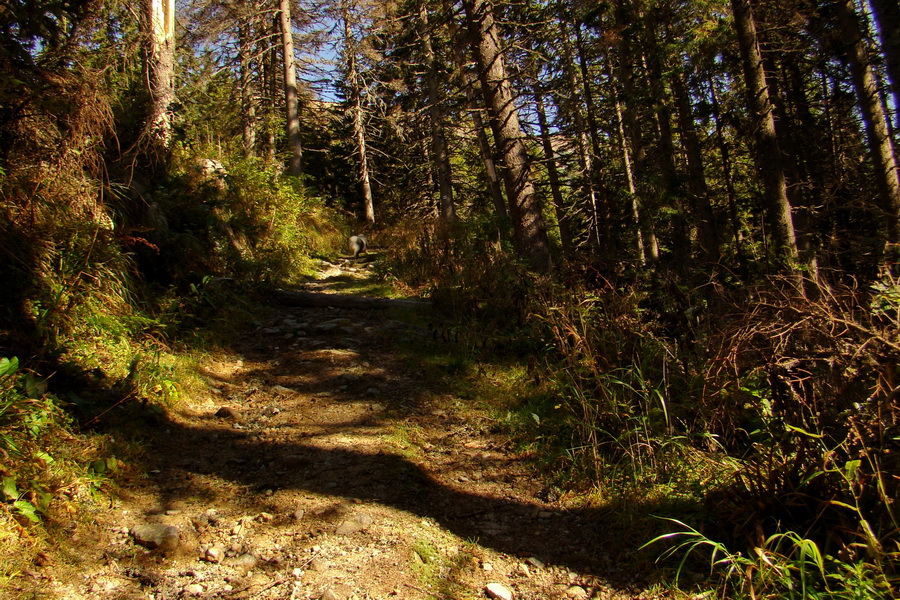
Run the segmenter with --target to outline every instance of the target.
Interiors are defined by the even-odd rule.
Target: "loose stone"
[[[215,416],[224,419],[230,420],[236,422],[241,422],[242,420],[240,413],[231,407],[224,406],[219,408],[215,414]]]
[[[253,555],[249,553],[244,553],[230,561],[231,566],[240,571],[247,572],[251,571],[257,567],[260,561]]]
[[[371,516],[363,513],[358,513],[340,524],[334,532],[338,535],[348,535],[367,528],[373,524],[373,520]]]
[[[153,523],[135,525],[130,532],[136,543],[149,549],[160,549],[163,553],[168,554],[174,551],[178,546],[180,542],[180,532],[176,527]]]
[[[488,583],[485,588],[485,594],[490,598],[497,600],[513,600],[514,597],[512,591],[501,584],[497,583]]]
[[[218,546],[214,546],[207,549],[204,553],[204,558],[207,562],[216,563],[220,563],[224,559],[225,555],[225,551],[222,547]]]

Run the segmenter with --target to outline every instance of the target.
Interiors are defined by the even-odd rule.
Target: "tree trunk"
[[[480,155],[485,169],[485,175],[493,205],[498,216],[503,219],[507,219],[508,215],[498,172],[496,166],[490,141],[486,132],[481,110],[477,105],[471,85],[466,85],[467,102],[471,108],[471,113],[478,143]],[[468,71],[465,76],[469,76]]]
[[[268,167],[274,167],[276,160],[276,116],[280,110],[276,105],[276,99],[280,97],[278,81],[279,63],[278,54],[278,44],[269,43],[269,39],[275,39],[280,36],[280,19],[275,14],[271,21],[264,17],[260,18],[259,28],[262,35],[258,36],[256,51],[261,58],[261,73],[257,83],[262,131],[262,138],[260,144],[260,151]]]
[[[851,73],[859,107],[863,118],[869,147],[875,167],[875,177],[882,208],[886,217],[888,242],[898,243],[900,207],[900,182],[894,146],[887,125],[886,116],[879,92],[874,71],[853,4],[853,0],[837,0],[834,4],[837,15],[841,36],[850,65]]]
[[[252,30],[249,23],[241,23],[239,27],[239,55],[241,98],[242,134],[243,152],[245,157],[255,156],[256,150],[256,101],[252,77],[253,63],[251,59],[252,47],[250,40]]]
[[[544,102],[541,84],[535,75],[535,81],[533,90],[535,98],[539,129],[549,183],[559,229],[561,246],[564,254],[570,255],[574,247],[569,214],[562,195],[560,179],[557,167],[555,154],[552,143]]]
[[[797,275],[798,252],[792,214],[776,131],[773,110],[756,33],[756,27],[748,0],[731,0],[735,27],[744,73],[748,103],[754,122],[756,164],[762,175],[767,214],[776,248],[787,260],[790,269]]]
[[[286,174],[293,176],[299,176],[302,172],[302,148],[300,135],[298,97],[290,6],[290,0],[280,0],[279,5],[280,29],[282,44],[284,72],[285,107],[287,141],[290,153]]]
[[[499,30],[495,25],[491,5],[485,0],[463,0],[466,17],[486,104],[492,114],[492,129],[505,164],[503,170],[514,228],[515,238],[519,251],[535,271],[548,272],[552,265],[549,242],[541,210],[541,206],[534,187],[526,149],[511,86],[507,79],[499,39]]]
[[[743,237],[740,230],[742,226],[739,213],[731,163],[730,147],[725,137],[719,109],[718,94],[714,80],[710,79],[709,83],[712,115],[715,124],[716,138],[722,162],[722,176],[725,184],[732,234],[734,239],[735,251],[741,276],[745,281],[749,276],[749,266],[744,248]]]
[[[870,0],[880,34],[882,47],[890,80],[897,121],[897,129],[900,130],[900,4],[895,0]]]
[[[344,38],[348,72],[347,77],[351,100],[351,109],[353,124],[353,131],[357,154],[359,158],[358,167],[363,199],[365,218],[368,226],[374,226],[376,222],[374,206],[374,199],[371,184],[368,164],[364,117],[364,110],[356,63],[356,50],[349,22],[350,15],[348,6],[345,1],[343,8]]]
[[[495,153],[487,134],[482,113],[486,109],[477,102],[475,89],[479,84],[478,80],[467,67],[467,62],[463,48],[470,46],[467,37],[460,35],[458,26],[452,21],[447,22],[451,38],[457,41],[452,46],[459,67],[460,83],[465,92],[466,100],[472,119],[482,161],[485,168],[485,175],[491,199],[498,217],[505,220],[508,216],[495,158]]]
[[[174,71],[175,67],[175,0],[145,0],[144,8],[145,12],[143,22],[145,29],[147,79],[149,83],[150,103],[148,121],[143,132],[147,140],[148,156],[155,165],[166,165],[172,138],[172,126],[170,108],[175,99]]]
[[[693,110],[682,71],[676,71],[671,78],[672,89],[676,103],[681,140],[685,150],[688,172],[688,189],[691,207],[698,230],[698,239],[701,259],[711,265],[719,261],[719,243],[717,230],[704,168],[702,149],[695,125]]]
[[[432,149],[434,164],[434,173],[437,180],[439,195],[440,219],[444,225],[453,224],[457,219],[452,184],[452,172],[444,125],[444,120],[439,77],[439,66],[436,61],[431,41],[431,33],[428,29],[428,16],[425,2],[419,0],[419,19],[417,24],[419,29],[419,37],[422,43],[425,65],[425,75],[428,92],[429,117],[432,136]]]
[[[643,62],[647,71],[651,103],[658,136],[658,140],[655,155],[657,167],[662,175],[662,194],[659,200],[659,205],[667,209],[671,226],[671,250],[676,259],[673,263],[676,268],[687,268],[686,260],[691,257],[691,246],[688,229],[684,190],[678,176],[675,161],[675,146],[672,128],[672,112],[667,91],[664,85],[664,66],[666,61],[658,37],[658,28],[653,17],[638,16],[644,23]]]
[[[644,249],[645,248],[641,224],[640,205],[638,199],[634,175],[629,151],[625,133],[621,105],[617,96],[615,102],[618,140],[621,150],[630,201],[630,208],[633,226],[636,234],[634,239],[635,243],[635,253],[641,265],[646,265],[647,259]]]
[[[644,262],[653,264],[659,260],[659,248],[651,215],[653,207],[646,179],[649,169],[637,108],[634,102],[625,102],[622,118],[631,154],[635,176],[635,199],[638,205],[639,226],[644,246],[643,250]],[[634,56],[629,33],[625,32],[618,40],[619,57],[618,66],[618,78],[621,84],[624,99],[638,97],[634,84]],[[618,0],[616,8],[616,23],[623,28],[633,21],[623,0]]]
[[[800,114],[804,111],[801,107],[805,101],[802,90],[802,86],[798,89],[792,87],[789,75],[784,67],[787,62],[794,63],[793,57],[789,55],[780,55],[777,64],[783,68],[771,67],[768,79],[779,135],[779,144],[784,160],[783,164],[788,180],[792,182],[791,191],[792,212],[795,225],[799,260],[806,270],[806,279],[812,282],[818,282],[819,278],[815,239],[812,233],[811,221],[814,208],[821,200],[821,195],[817,196],[809,174],[805,168],[808,163],[806,159],[812,159],[816,152],[816,131],[802,131],[804,121]],[[807,288],[808,294],[819,293],[814,284]],[[797,115],[792,116],[791,107]],[[814,146],[807,149],[805,145]]]
[[[579,81],[584,100],[586,133],[590,143],[590,167],[586,176],[591,179],[591,189],[598,191],[593,196],[594,205],[592,207],[596,223],[596,236],[598,243],[597,251],[601,254],[609,255],[611,250],[616,246],[616,242],[612,238],[611,215],[611,208],[607,200],[607,196],[600,183],[600,174],[596,166],[601,155],[601,150],[596,106],[591,85],[592,81],[585,52],[580,25],[573,25],[575,36],[575,47],[580,76]],[[564,39],[564,49],[566,44]]]
[[[561,17],[559,21],[563,59],[562,65],[564,76],[572,97],[568,103],[562,103],[560,109],[567,114],[575,129],[574,136],[583,192],[587,203],[589,219],[588,241],[596,258],[602,254],[603,243],[610,244],[605,237],[608,228],[606,224],[606,203],[601,201],[602,188],[598,189],[594,176],[594,159],[586,135],[585,117],[582,102],[576,99],[579,91],[583,91],[583,83],[575,66],[572,46],[566,23]]]
[[[374,200],[369,171],[367,155],[368,154],[364,122],[364,110],[362,103],[361,94],[356,90],[353,111],[353,126],[359,161],[359,173],[366,221],[369,226],[374,226],[376,221],[374,207]]]

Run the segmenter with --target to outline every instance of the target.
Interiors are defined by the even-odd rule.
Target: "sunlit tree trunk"
[[[634,229],[636,234],[634,238],[635,245],[634,250],[640,264],[646,264],[646,256],[644,250],[644,243],[641,225],[640,207],[636,188],[634,175],[624,127],[621,103],[616,96],[615,101],[618,140],[622,155],[630,202],[630,212]]]
[[[167,160],[172,138],[172,126],[170,106],[175,101],[175,0],[144,0],[144,17],[142,21],[145,29],[146,51],[146,67],[150,96],[150,106],[149,115],[144,134],[147,140],[148,154],[153,162],[164,164]]]
[[[471,85],[467,85],[466,90],[467,102],[471,108],[473,123],[479,147],[479,151],[485,170],[485,176],[487,181],[492,202],[498,216],[502,218],[509,217],[496,164],[494,159],[492,147],[486,131],[481,109],[476,104],[475,95]]]
[[[756,32],[756,27],[748,0],[731,0],[735,26],[745,79],[746,93],[754,125],[756,164],[762,176],[766,206],[775,245],[787,260],[791,269],[796,269],[799,257],[791,207],[788,195],[786,178],[782,165],[781,153],[776,132],[773,110]]]
[[[278,58],[278,44],[270,43],[270,40],[280,37],[280,19],[276,16],[260,17],[259,26],[260,33],[257,37],[255,50],[260,62],[260,75],[256,83],[257,94],[259,99],[258,112],[260,131],[259,150],[267,165],[273,167],[276,161],[276,131],[280,124],[276,125],[277,116],[280,111],[280,101],[276,107],[276,99],[281,97],[278,73],[282,71],[279,67],[281,62]]]
[[[464,49],[469,46],[468,39],[465,35],[461,35],[459,28],[454,21],[448,21],[447,25],[450,31],[451,38],[457,42],[452,44],[454,55],[459,67],[460,84],[464,91],[467,105],[473,121],[474,132],[478,143],[480,157],[485,169],[484,173],[492,203],[498,216],[504,221],[508,215],[495,157],[495,152],[488,137],[485,123],[482,115],[486,109],[477,99],[476,89],[480,86],[478,79],[467,66],[467,61]]]
[[[298,97],[293,40],[293,33],[290,9],[290,0],[280,0],[279,7],[280,30],[282,45],[284,72],[285,106],[286,128],[287,140],[290,156],[286,171],[287,175],[298,176],[302,171],[302,148],[300,135]]]
[[[582,93],[584,105],[585,128],[582,132],[590,142],[590,149],[587,153],[590,165],[586,176],[591,179],[591,187],[595,192],[592,197],[593,203],[592,207],[595,223],[597,244],[596,253],[608,256],[617,243],[612,239],[611,216],[611,209],[606,192],[600,182],[601,176],[598,168],[601,151],[597,110],[592,87],[593,78],[591,76],[583,42],[580,24],[574,24],[575,56],[578,65],[580,86],[578,90]],[[566,53],[567,40],[563,40],[563,48]]]
[[[876,78],[852,0],[837,0],[834,5],[837,15],[845,50],[850,63],[852,77],[859,107],[863,117],[869,149],[875,166],[875,178],[881,202],[881,207],[886,216],[888,241],[897,243],[900,230],[897,219],[900,214],[900,179],[894,146],[888,129],[885,110],[880,97]]]
[[[511,85],[507,79],[500,43],[499,30],[495,24],[491,4],[484,0],[463,0],[473,51],[475,55],[486,104],[492,115],[491,123],[496,142],[504,159],[504,175],[517,248],[535,271],[548,272],[552,265],[549,242],[539,200],[535,190]]]

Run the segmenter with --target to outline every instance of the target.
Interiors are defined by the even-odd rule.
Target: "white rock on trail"
[[[511,590],[510,590],[500,583],[488,583],[484,590],[487,597],[497,600],[513,600],[514,596]]]

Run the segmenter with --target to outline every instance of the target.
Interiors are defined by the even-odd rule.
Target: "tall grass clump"
[[[729,319],[712,340],[715,351],[709,360],[698,425],[716,434],[731,454],[740,458],[741,466],[729,484],[708,494],[709,509],[731,525],[721,536],[732,543],[760,547],[770,535],[794,533],[819,545],[825,557],[832,557],[857,573],[870,574],[885,593],[899,590],[900,530],[895,502],[900,490],[898,455],[900,448],[900,413],[895,366],[900,358],[896,337],[898,329],[898,286],[895,278],[887,273],[868,287],[820,285],[816,294],[806,299],[773,286],[755,291],[738,319]]]
[[[551,423],[557,424],[554,436],[544,437],[545,451],[556,455],[557,469],[569,473],[569,480],[593,487],[608,499],[655,489],[664,493],[687,496],[696,493],[701,482],[719,477],[722,469],[694,446],[688,425],[695,396],[703,383],[680,349],[679,344],[665,335],[659,322],[648,317],[651,295],[636,285],[614,286],[606,283],[591,290],[580,288],[547,288],[537,319],[545,329],[548,348],[544,365],[550,401],[542,418],[546,432]]]
[[[691,526],[675,519],[670,519],[676,531],[659,536],[647,543],[646,548],[665,542],[669,547],[661,553],[660,559],[673,559],[677,564],[675,576],[678,581],[689,560],[705,562],[711,579],[712,588],[699,596],[705,597],[769,599],[834,600],[874,600],[894,598],[891,582],[877,566],[861,561],[852,563],[822,552],[817,542],[791,531],[773,534],[762,540],[760,545],[748,551],[732,551],[723,543],[712,539]]]

